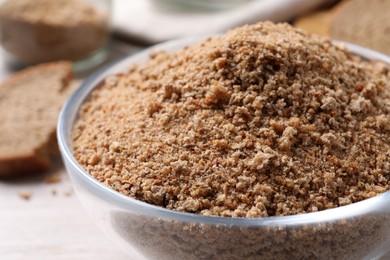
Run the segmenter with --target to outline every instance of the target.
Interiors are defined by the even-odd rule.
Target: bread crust
[[[32,74],[38,73],[43,70],[50,69],[54,69],[61,68],[68,71],[68,75],[64,78],[63,84],[66,88],[69,84],[73,78],[71,62],[67,61],[59,61],[57,62],[45,63],[29,67],[19,72],[18,72],[12,76],[4,82],[0,84],[0,88],[5,87],[9,87],[11,86],[22,77],[26,77]]]
[[[50,169],[50,161],[48,156],[44,156],[35,154],[24,155],[24,157],[21,155],[17,157],[9,158],[0,158],[0,177],[7,177],[25,175],[31,173],[35,173],[44,172]]]

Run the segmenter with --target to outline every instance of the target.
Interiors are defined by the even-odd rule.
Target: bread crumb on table
[[[68,189],[68,190],[64,192],[64,194],[66,197],[70,197],[73,193],[73,189],[71,188]]]
[[[73,131],[73,151],[78,162],[95,178],[115,190],[139,200],[170,209],[205,215],[232,217],[262,217],[291,215],[324,210],[350,204],[372,197],[390,189],[390,67],[363,60],[349,53],[345,48],[333,44],[329,39],[308,35],[285,24],[276,25],[266,22],[231,30],[224,36],[212,38],[174,53],[157,52],[145,63],[132,67],[127,73],[111,76],[103,86],[93,91],[89,100],[83,104]]]
[[[18,193],[19,197],[27,201],[28,200],[30,200],[32,196],[32,193],[31,192],[23,191]]]
[[[60,182],[62,179],[61,172],[58,172],[54,173],[45,177],[44,180],[44,182],[48,184],[52,184]]]

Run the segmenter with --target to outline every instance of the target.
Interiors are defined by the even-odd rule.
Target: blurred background
[[[155,44],[179,38],[222,33],[234,27],[266,20],[277,22],[287,22],[307,32],[350,42],[374,49],[390,55],[390,0],[193,0],[1,0],[0,5],[0,80],[4,82],[20,70],[45,62],[61,60],[69,60],[73,62],[74,77],[80,82],[99,69],[116,60],[135,53]],[[70,182],[63,169],[61,161],[58,157],[49,172],[36,172],[10,178],[0,177],[0,259],[127,259],[125,255],[90,222],[73,193]]]
[[[0,0],[0,40],[2,58],[0,62],[0,79],[4,79],[13,72],[29,65],[62,59],[75,61],[75,72],[84,72],[76,75],[83,79],[99,65],[106,63],[154,44],[178,38],[222,33],[234,27],[266,20],[277,22],[288,22],[308,32],[358,44],[389,54],[390,50],[388,18],[389,12],[389,0],[357,0],[353,1],[329,0],[160,0],[51,0]]]

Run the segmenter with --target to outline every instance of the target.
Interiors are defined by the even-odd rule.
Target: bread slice
[[[52,148],[52,139],[55,134],[56,126],[59,113],[61,107],[71,90],[70,84],[72,79],[71,67],[71,63],[67,62],[57,62],[39,65],[24,70],[18,73],[4,83],[0,85],[0,176],[8,176],[31,173],[46,171],[50,168],[50,151]]]
[[[335,39],[349,42],[370,48],[386,54],[390,56],[390,0],[347,0],[341,2],[329,10],[318,11],[300,18],[294,22],[294,26],[302,29],[308,32],[330,37]]]
[[[325,36],[329,36],[329,29],[332,16],[332,12],[329,10],[322,10],[312,13],[308,14],[299,18],[294,22],[294,26],[298,28],[302,29],[308,33],[320,35]]]
[[[330,24],[330,36],[335,39],[346,41],[367,47],[389,55],[390,55],[390,0],[350,0],[341,3],[335,8],[333,17]]]

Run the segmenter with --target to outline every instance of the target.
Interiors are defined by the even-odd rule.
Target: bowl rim
[[[124,210],[135,210],[142,214],[172,220],[202,224],[212,224],[259,227],[282,226],[290,226],[306,224],[316,224],[335,221],[344,220],[386,210],[382,205],[390,202],[390,191],[385,192],[377,196],[344,206],[315,212],[284,216],[279,216],[252,218],[244,218],[213,216],[207,216],[191,213],[175,211],[158,206],[143,202],[122,194],[108,187],[91,176],[77,161],[73,155],[70,143],[70,133],[76,119],[79,107],[83,103],[90,93],[102,80],[108,76],[127,71],[131,64],[142,62],[148,59],[150,53],[159,50],[171,52],[199,42],[210,37],[219,36],[217,35],[188,37],[167,42],[155,45],[134,54],[130,54],[102,68],[87,78],[81,85],[67,100],[61,110],[58,121],[57,132],[57,138],[61,154],[68,172],[71,170],[67,168],[72,166],[78,177],[88,184],[90,192],[104,200]],[[343,41],[332,41],[344,46],[352,53],[366,59],[377,60],[390,64],[390,57],[376,51]]]

